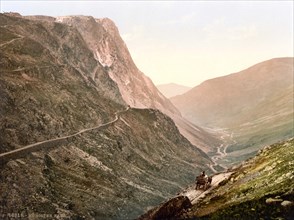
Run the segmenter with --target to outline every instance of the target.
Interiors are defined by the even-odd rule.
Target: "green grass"
[[[293,211],[284,208],[279,204],[266,204],[265,199],[278,197],[284,200],[288,200],[293,201],[294,195],[294,164],[293,160],[294,156],[294,140],[293,138],[288,141],[271,145],[268,150],[263,150],[254,158],[249,160],[242,166],[236,170],[227,182],[218,187],[196,207],[193,207],[194,214],[189,216],[203,216],[203,218],[216,219],[247,219],[251,218],[255,219],[264,218],[268,219],[281,217],[283,219],[289,219],[289,217],[294,216]]]

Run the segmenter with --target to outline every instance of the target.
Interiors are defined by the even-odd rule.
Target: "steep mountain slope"
[[[157,109],[174,119],[181,133],[193,144],[205,151],[221,144],[216,135],[211,134],[203,129],[199,129],[194,125],[182,118],[179,112],[171,102],[159,92],[151,80],[147,77],[136,67],[124,42],[121,38],[118,30],[114,23],[109,18],[99,19],[95,19],[89,16],[67,16],[56,18],[56,21],[75,27],[83,37],[89,48],[94,55],[95,59],[102,64],[109,75],[117,84],[124,100],[129,106],[140,108],[150,108]]]
[[[46,216],[50,218],[100,218],[125,219],[133,218],[143,213],[144,209],[157,204],[179,190],[194,178],[194,173],[203,169],[209,170],[210,159],[182,136],[172,120],[157,110],[145,109],[129,109],[120,115],[118,120],[99,129],[95,129],[54,144],[48,148],[44,145],[43,150],[22,155],[22,158],[1,163],[0,180],[0,215],[5,218],[12,213],[19,213],[24,216]],[[50,17],[32,17],[25,19],[19,16],[11,16],[0,14],[0,124],[1,131],[0,142],[0,153],[7,152],[37,142],[77,133],[79,131],[113,121],[116,112],[125,110],[127,105],[121,96],[119,87],[109,76],[108,67],[96,60],[84,38],[76,28],[63,23],[53,22]]]
[[[227,149],[227,153],[235,153],[223,158],[230,164],[233,162],[240,161],[256,152],[260,146],[293,136],[293,58],[276,58],[255,65],[243,71],[226,76],[206,81],[183,95],[178,96],[171,99],[173,103],[177,106],[185,117],[195,123],[214,128],[222,128],[231,133],[234,140]],[[230,157],[235,159],[231,160]]]
[[[180,95],[184,93],[185,93],[191,89],[191,87],[184,86],[173,83],[168,83],[170,84],[163,84],[155,86],[159,89],[159,90],[165,97],[170,98],[174,96]]]
[[[172,102],[179,108],[185,117],[195,123],[199,123],[200,125],[217,127],[227,127],[232,124],[235,119],[239,119],[242,115],[242,111],[247,111],[253,109],[259,104],[264,101],[273,99],[271,97],[284,91],[293,85],[293,58],[278,58],[260,63],[240,72],[206,81],[200,85],[195,87],[183,95],[172,98]],[[273,106],[269,111],[276,106]]]
[[[118,30],[114,23],[109,19],[106,18],[102,19],[95,19],[89,16],[68,16],[64,17],[58,17],[56,21],[76,27],[85,40],[88,46],[92,51],[96,58],[107,70],[111,78],[117,83],[123,98],[130,106],[142,108],[155,108],[160,110],[165,113],[167,112],[175,114],[179,114],[178,110],[172,105],[170,101],[160,94],[150,79],[140,72],[134,63],[125,44],[121,38]]]
[[[124,102],[121,97],[118,88],[101,65],[94,59],[79,33],[74,29],[68,26],[55,23],[30,21],[15,17],[1,15],[0,23],[1,35],[0,45],[1,49],[1,74],[0,85],[1,93],[0,97],[1,121],[1,152],[13,149],[19,146],[36,142],[72,131],[78,130],[87,126],[92,126],[109,119],[107,114],[113,114]],[[93,73],[94,77],[89,76]]]
[[[143,213],[147,207],[154,206],[179,191],[194,179],[195,173],[208,168],[200,165],[209,161],[184,138],[179,133],[173,122],[159,111],[133,109],[122,115],[117,123],[99,131],[94,130],[74,139],[51,150],[46,149],[42,151],[31,154],[24,158],[9,162],[1,168],[0,192],[2,213],[20,212],[52,215],[56,214],[68,218],[81,217],[101,219],[131,219]]]

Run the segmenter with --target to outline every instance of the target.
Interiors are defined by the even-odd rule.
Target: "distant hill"
[[[206,81],[182,95],[171,98],[171,100],[181,112],[183,116],[194,123],[207,127],[227,129],[231,133],[235,143],[228,148],[227,152],[234,153],[235,158],[240,156],[239,161],[244,159],[243,154],[248,156],[257,150],[260,145],[269,144],[282,139],[288,138],[293,136],[293,58],[277,58],[262,62],[240,72],[217,78]]]
[[[170,98],[174,96],[180,95],[184,93],[185,93],[191,89],[191,87],[189,87],[173,83],[168,83],[170,84],[163,84],[155,86],[159,89],[159,90],[165,97]]]

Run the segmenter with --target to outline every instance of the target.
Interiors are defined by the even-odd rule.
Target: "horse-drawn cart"
[[[210,177],[199,175],[201,176],[197,176],[196,179],[196,190],[199,189],[201,189],[201,187],[205,190],[210,187],[212,181],[212,177]]]

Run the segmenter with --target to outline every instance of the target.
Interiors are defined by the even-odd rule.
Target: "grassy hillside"
[[[240,162],[252,156],[264,145],[273,143],[293,137],[294,133],[293,84],[293,58],[276,58],[262,62],[240,72],[217,78],[206,81],[183,95],[172,98],[172,102],[178,107],[183,116],[195,123],[215,129],[221,129],[231,134],[230,140],[225,140],[229,146],[226,150],[228,155],[218,162],[228,165],[232,165]]]
[[[232,121],[229,126],[234,135],[234,143],[230,145],[227,149],[228,156],[224,158],[229,163],[234,164],[234,163],[248,158],[253,155],[264,145],[274,143],[281,140],[290,138],[294,136],[294,122],[293,120],[294,116],[293,105],[294,107],[293,98],[293,85],[284,89],[284,91],[272,96],[272,99],[262,101],[254,110],[247,110],[243,117],[238,118],[238,120]],[[238,158],[238,154],[243,157]]]
[[[245,162],[239,167],[235,169],[229,180],[221,183],[219,187],[211,191],[208,196],[204,198],[201,202],[193,206],[191,210],[183,215],[182,218],[203,219],[293,219],[294,215],[294,165],[293,161],[294,153],[294,138],[287,141],[269,146],[260,151],[256,157]]]

